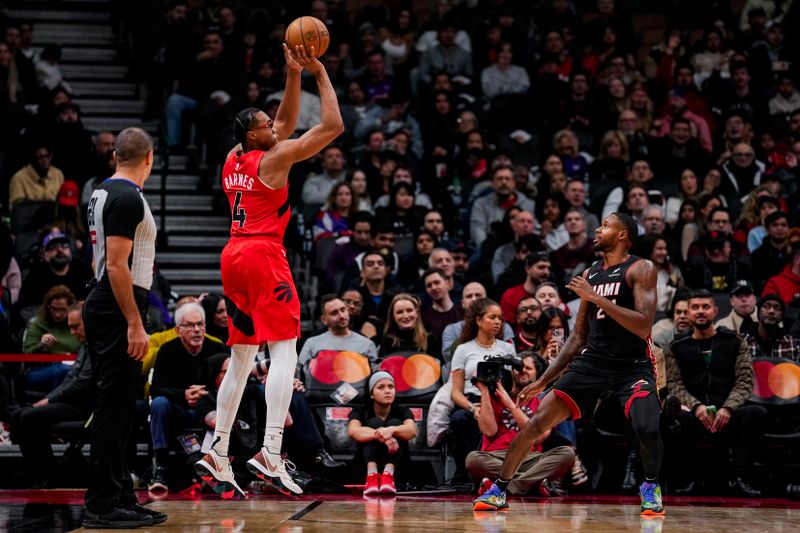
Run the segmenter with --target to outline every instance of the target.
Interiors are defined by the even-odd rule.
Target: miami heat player
[[[274,120],[256,108],[247,108],[238,113],[234,122],[234,134],[240,142],[227,156],[222,173],[222,184],[232,209],[231,238],[221,255],[221,275],[226,299],[232,356],[229,368],[220,386],[217,402],[217,418],[212,448],[196,465],[197,473],[224,498],[243,497],[244,493],[236,483],[227,457],[230,432],[259,344],[268,343],[271,363],[265,387],[267,410],[263,447],[248,463],[248,470],[286,494],[303,494],[288,474],[280,455],[284,422],[291,398],[293,378],[297,361],[296,343],[300,328],[300,305],[282,243],[285,230],[290,218],[288,194],[288,175],[292,165],[317,153],[343,132],[343,124],[334,90],[323,65],[299,47],[292,51],[283,45],[288,68],[285,95]],[[299,109],[300,91],[300,74],[303,67],[314,75],[319,89],[321,104],[321,122],[296,139],[287,139],[293,132]]]

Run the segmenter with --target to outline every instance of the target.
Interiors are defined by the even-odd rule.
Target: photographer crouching
[[[466,459],[466,469],[473,482],[480,482],[479,494],[491,485],[491,480],[498,476],[509,445],[516,435],[538,408],[539,398],[534,396],[526,405],[517,406],[516,401],[519,391],[537,379],[538,375],[546,369],[547,364],[536,352],[524,351],[517,356],[487,357],[485,361],[479,363],[473,382],[481,392],[480,408],[477,420],[480,430],[483,435],[480,450],[469,453]],[[549,496],[557,492],[551,484],[570,472],[575,460],[574,450],[568,446],[560,446],[543,453],[541,443],[550,435],[548,430],[540,441],[536,441],[509,485],[510,494],[523,495],[536,486],[539,496]]]

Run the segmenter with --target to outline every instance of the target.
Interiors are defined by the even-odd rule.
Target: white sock
[[[253,366],[254,357],[258,349],[258,345],[245,345],[237,344],[232,347],[232,354],[228,369],[221,383],[217,397],[217,416],[212,448],[220,457],[228,457],[229,441],[231,428],[236,416],[244,389]]]
[[[385,465],[383,472],[392,475],[394,475],[395,469],[394,465],[390,463]]]
[[[269,370],[265,386],[266,416],[265,434],[263,445],[267,452],[276,456],[280,456],[284,424],[289,407],[293,391],[293,382],[298,358],[296,350],[296,338],[288,340],[269,342],[270,363]]]

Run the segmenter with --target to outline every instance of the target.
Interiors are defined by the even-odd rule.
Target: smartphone
[[[553,329],[551,334],[552,338],[558,339],[559,341],[563,340],[564,336],[564,332],[563,328],[558,327],[560,328],[555,328]]]

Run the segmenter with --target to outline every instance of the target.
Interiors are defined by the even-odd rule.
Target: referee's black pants
[[[91,448],[90,452],[91,478],[85,497],[86,506],[89,511],[101,515],[110,512],[115,508],[127,508],[137,503],[126,455],[135,419],[137,398],[141,395],[141,363],[128,356],[127,323],[111,292],[95,287],[86,300],[83,312],[87,346],[90,351],[96,390],[96,405],[91,426]],[[147,292],[134,287],[136,303],[143,315],[147,304]]]

